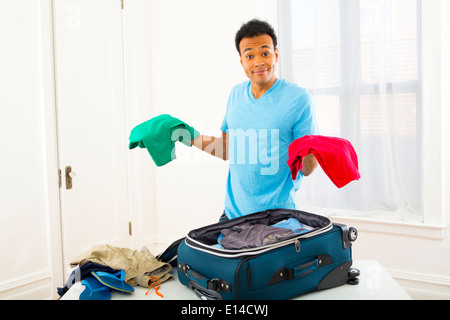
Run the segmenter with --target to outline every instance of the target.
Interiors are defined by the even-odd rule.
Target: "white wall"
[[[2,260],[0,268],[0,298],[41,298],[50,296],[50,291],[54,291],[51,281],[51,237],[48,221],[57,203],[49,190],[57,188],[57,172],[55,151],[52,145],[52,127],[47,127],[49,119],[45,111],[49,102],[43,94],[48,90],[44,83],[45,74],[41,68],[49,61],[42,54],[42,48],[49,39],[42,37],[41,28],[49,24],[40,22],[40,7],[37,1],[32,0],[9,3],[7,10],[0,10],[0,87],[0,144],[1,148],[0,167],[0,249]]]

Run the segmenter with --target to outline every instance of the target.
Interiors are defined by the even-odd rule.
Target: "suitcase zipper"
[[[263,246],[255,248],[245,249],[223,249],[213,248],[209,245],[207,245],[193,239],[188,235],[186,238],[186,243],[188,246],[200,251],[211,254],[216,256],[230,258],[236,258],[244,256],[251,256],[256,255],[278,248],[291,244],[295,244],[295,249],[298,253],[300,250],[300,240],[305,239],[319,235],[328,231],[333,228],[332,222],[329,225],[323,228],[306,233],[294,238]]]
[[[300,252],[300,240],[298,239],[296,239],[294,243],[295,243],[295,248],[296,252]]]

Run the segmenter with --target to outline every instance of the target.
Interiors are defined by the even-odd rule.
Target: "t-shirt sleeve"
[[[221,127],[220,128],[222,132],[227,132],[228,128],[228,124],[227,120],[228,110],[229,110],[232,98],[232,92],[231,92],[228,99],[227,104],[226,110]]]
[[[315,106],[311,95],[306,91],[299,101],[298,107],[300,111],[300,116],[293,128],[293,136],[295,140],[307,135],[319,135],[319,132],[316,119],[315,112]]]
[[[228,128],[227,117],[226,112],[222,123],[222,124],[220,128],[222,132],[226,132]]]

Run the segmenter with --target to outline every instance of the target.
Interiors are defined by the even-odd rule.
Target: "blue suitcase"
[[[339,224],[333,224],[328,218],[302,211],[282,209],[273,209],[214,224],[190,231],[186,238],[181,239],[171,247],[172,252],[177,247],[177,265],[179,282],[192,289],[201,299],[216,300],[275,300],[292,298],[308,292],[336,287],[347,283],[353,285],[358,283],[359,270],[352,268],[352,243],[357,237],[357,229]],[[265,245],[242,249],[233,249],[217,248],[217,240],[223,229],[235,228],[243,223],[272,225],[289,218],[296,218],[300,223],[313,227],[308,232]]]

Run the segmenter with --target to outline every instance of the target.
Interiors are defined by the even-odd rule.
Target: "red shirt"
[[[357,155],[351,143],[346,140],[341,138],[312,135],[308,135],[294,141],[289,147],[289,158],[287,162],[291,171],[292,179],[296,178],[298,173],[302,168],[302,158],[309,154],[313,154],[323,170],[334,184],[339,188],[343,187],[354,180],[359,180],[361,176],[358,170],[358,162]]]

